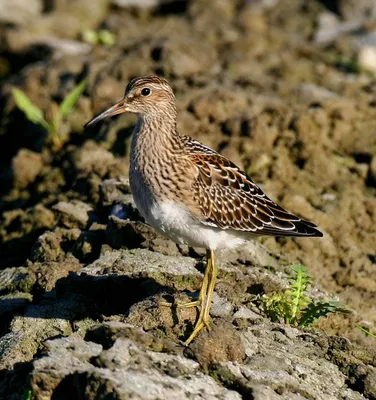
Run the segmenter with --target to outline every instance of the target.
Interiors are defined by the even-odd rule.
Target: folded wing
[[[322,236],[316,225],[290,213],[269,199],[257,185],[243,172],[230,161],[214,151],[206,152],[206,147],[193,140],[191,145],[195,147],[196,152],[191,152],[189,156],[197,171],[197,178],[192,188],[199,203],[199,208],[202,214],[200,218],[201,222],[207,225],[224,229],[248,232],[259,235],[294,236]]]

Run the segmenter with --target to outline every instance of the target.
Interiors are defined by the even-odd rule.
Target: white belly
[[[185,244],[194,247],[200,247],[208,249],[225,249],[235,247],[243,243],[247,239],[231,232],[216,228],[203,225],[192,216],[189,211],[182,206],[170,203],[161,203],[163,204],[154,203],[144,217],[151,226],[164,235],[175,242],[181,244]]]
[[[140,214],[145,218],[146,222],[163,235],[177,243],[184,244],[194,247],[198,247],[215,250],[233,248],[243,243],[248,239],[246,234],[239,232],[232,232],[213,227],[207,226],[201,223],[183,206],[170,202],[160,203],[154,197],[146,184],[141,184],[143,178],[131,162],[130,180],[133,197]]]

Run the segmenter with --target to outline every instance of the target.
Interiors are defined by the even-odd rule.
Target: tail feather
[[[294,228],[286,230],[280,229],[278,227],[268,226],[264,226],[262,230],[262,234],[269,235],[281,236],[290,237],[323,237],[323,233],[317,229],[317,226],[311,222],[303,219],[299,221],[293,221]]]

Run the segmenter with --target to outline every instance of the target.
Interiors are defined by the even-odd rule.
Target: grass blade
[[[82,80],[79,84],[75,86],[71,92],[69,92],[60,105],[59,110],[60,108],[60,114],[62,119],[63,119],[72,111],[78,100],[81,95],[86,87],[87,83],[86,79]]]
[[[47,130],[49,130],[49,125],[45,119],[44,119],[42,110],[35,106],[27,95],[21,90],[16,88],[12,88],[12,94],[14,99],[17,106],[26,116],[28,120],[34,123],[43,126]]]
[[[359,325],[356,325],[356,327],[367,335],[371,337],[376,339],[376,335],[372,333],[368,330]]]

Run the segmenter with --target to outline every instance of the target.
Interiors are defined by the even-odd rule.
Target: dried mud
[[[135,353],[143,361],[141,346],[148,353],[146,366],[170,361],[153,359],[149,352],[154,348],[182,356],[182,350],[176,346],[193,325],[195,314],[193,309],[180,316],[157,307],[160,295],[176,297],[176,292],[198,290],[202,268],[202,250],[176,245],[158,235],[142,223],[134,206],[127,181],[130,139],[135,120],[132,115],[103,123],[99,128],[83,131],[84,122],[122,97],[126,83],[137,75],[156,73],[168,78],[175,90],[179,115],[178,129],[223,153],[248,172],[269,196],[293,212],[316,223],[324,233],[323,239],[262,238],[259,244],[223,256],[220,276],[215,330],[195,343],[174,368],[190,377],[200,364],[203,387],[216,398],[269,398],[286,398],[301,391],[303,398],[376,398],[375,341],[356,328],[357,323],[372,330],[376,325],[376,84],[374,75],[353,69],[341,60],[356,57],[349,37],[340,36],[325,48],[314,43],[319,15],[328,11],[324,1],[255,2],[213,1],[164,2],[153,7],[107,7],[105,0],[95,2],[76,0],[76,7],[57,0],[56,7],[37,15],[13,26],[1,25],[0,67],[5,68],[0,91],[0,306],[1,334],[17,347],[3,345],[2,376],[9,385],[0,389],[0,398],[16,398],[29,375],[30,361],[37,356],[30,384],[37,398],[59,397],[72,381],[61,374],[40,394],[44,363],[56,356],[59,350],[51,340],[45,350],[48,358],[37,360],[44,340],[59,336],[78,341],[77,348],[92,340],[80,359],[75,387],[87,390],[94,381],[107,393],[106,377],[98,372],[102,362],[111,370],[109,348]],[[281,290],[287,282],[281,278],[289,263],[302,263],[310,270],[318,295],[333,296],[354,311],[350,314],[330,316],[316,325],[330,335],[348,337],[341,348],[334,337],[310,333],[316,345],[308,348],[311,355],[320,347],[331,368],[337,368],[333,387],[349,386],[349,392],[319,394],[288,378],[289,368],[277,358],[275,369],[285,370],[279,385],[247,368],[261,362],[256,355],[247,354],[249,342],[257,341],[256,324],[264,326],[262,336],[285,327],[271,324],[252,301],[252,295]],[[89,84],[62,128],[70,138],[58,152],[54,151],[45,132],[17,110],[9,92],[13,86],[21,87],[39,107],[48,112],[52,100],[59,103],[70,89],[84,77]],[[116,35],[114,47],[96,46],[88,49],[78,40],[83,29],[105,27]],[[149,334],[129,328],[127,335],[136,335],[135,345],[115,338],[116,323],[141,327]],[[77,40],[77,50],[68,52],[60,40]],[[120,398],[127,398],[116,377],[110,378]],[[234,317],[242,307],[253,314],[245,318]],[[44,40],[48,35],[58,42],[53,51]],[[285,334],[290,346],[301,333]],[[73,350],[64,342],[64,357]],[[230,369],[230,360],[244,366]],[[270,264],[276,276],[264,269]],[[344,7],[340,18],[349,18]],[[128,360],[111,361],[124,366]],[[16,362],[18,373],[11,375]],[[214,342],[220,347],[213,354]],[[364,354],[373,354],[371,362]]]

